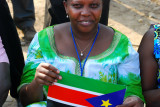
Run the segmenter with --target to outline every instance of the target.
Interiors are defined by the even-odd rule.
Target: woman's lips
[[[80,24],[84,26],[88,26],[92,24],[92,21],[79,21]]]

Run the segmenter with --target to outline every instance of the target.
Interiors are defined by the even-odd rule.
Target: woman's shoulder
[[[153,55],[154,47],[154,26],[152,27],[150,27],[146,32],[142,38],[141,42],[139,46],[138,51],[140,55],[140,56],[144,56],[147,55],[152,56]]]
[[[150,37],[151,35],[152,38],[158,36],[160,36],[159,34],[160,30],[160,24],[159,23],[157,24],[151,24],[150,27],[145,34],[144,37],[148,37],[149,36]]]
[[[112,33],[113,31],[113,35],[115,39],[116,38],[121,41],[123,41],[126,42],[124,41],[128,42],[129,40],[127,36],[118,30],[110,26],[108,26],[108,28]]]
[[[153,28],[151,28],[147,30],[143,37],[146,38],[146,37],[149,38],[153,38],[154,37],[154,33],[155,29]]]
[[[67,23],[63,23],[55,25],[54,24],[54,28],[61,30],[64,28],[68,27],[70,24],[70,22],[65,22]]]
[[[110,27],[111,26],[106,26],[105,28],[109,33],[110,31],[113,38],[110,46],[110,47],[114,46],[114,48],[118,48],[125,47],[123,48],[128,49],[128,47],[132,46],[130,45],[131,43],[127,36],[122,33],[114,28]],[[108,35],[106,32],[103,34]]]
[[[110,26],[107,26],[103,25],[104,29],[105,27],[105,32],[110,32],[113,36],[120,36],[124,38],[128,38],[126,35],[114,28]],[[106,34],[107,34],[108,33],[106,33]]]
[[[34,39],[37,38],[37,39],[41,38],[45,38],[49,36],[47,35],[51,35],[54,34],[53,30],[54,26],[50,26],[48,27],[47,27],[40,31],[35,34]]]
[[[45,35],[44,34],[50,33],[54,33],[56,29],[57,32],[58,31],[63,32],[65,29],[69,24],[69,22],[66,23],[58,24],[50,26],[49,26],[45,28],[39,32],[38,31],[39,36],[41,34]],[[62,31],[62,29],[63,29],[63,30]]]
[[[157,29],[160,28],[160,25],[159,24],[151,24],[149,29],[147,30],[143,36],[142,40],[144,41],[142,42],[146,41],[150,42],[148,41],[153,41],[154,39],[154,35],[155,37],[154,31],[155,33]],[[159,27],[156,26],[158,25]]]

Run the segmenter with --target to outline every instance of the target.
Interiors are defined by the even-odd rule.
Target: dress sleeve
[[[3,62],[9,63],[8,57],[2,43],[1,36],[0,39],[0,63]]]
[[[45,62],[44,58],[43,57],[41,49],[39,44],[38,37],[38,32],[34,37],[29,47],[27,55],[27,58],[25,62],[25,66],[23,70],[23,74],[22,74],[20,86],[18,88],[18,92],[22,86],[26,84],[28,84],[32,82],[35,76],[36,69],[40,63]]]
[[[142,101],[144,101],[144,97],[143,97],[141,85],[140,70],[139,59],[139,55],[133,48],[129,40],[128,47],[128,54],[126,58],[125,56],[125,58],[118,66],[118,83],[121,84],[126,85],[126,91],[125,98],[129,97],[130,96],[135,96],[139,97]]]

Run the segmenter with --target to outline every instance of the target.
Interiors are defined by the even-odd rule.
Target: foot
[[[24,27],[26,28],[22,29],[23,34],[24,32],[24,39],[28,40],[26,41],[31,41],[36,33],[36,31],[33,26],[31,27]]]

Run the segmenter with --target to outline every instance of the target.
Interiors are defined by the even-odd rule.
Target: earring
[[[66,17],[67,18],[69,18],[68,13]]]

